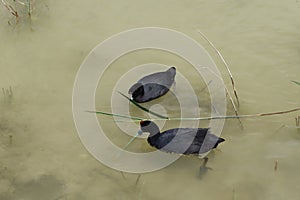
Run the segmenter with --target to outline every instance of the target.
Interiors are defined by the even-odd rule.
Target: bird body
[[[174,82],[176,73],[176,67],[172,67],[167,70],[163,72],[159,72],[148,75],[144,77],[139,80],[129,89],[128,93],[131,94],[133,100],[139,103],[147,102],[160,97],[167,93]]]
[[[150,121],[141,121],[140,124],[142,132],[149,132],[150,134],[147,140],[149,144],[159,150],[171,153],[190,155],[191,154],[201,154],[205,153],[218,146],[219,143],[226,141],[222,138],[218,137],[210,133],[210,128],[178,128],[170,129],[161,133],[160,132],[158,126],[154,122]]]

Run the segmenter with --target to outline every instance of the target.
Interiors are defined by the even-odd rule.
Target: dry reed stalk
[[[239,115],[237,109],[237,108],[231,95],[230,94],[228,89],[225,84],[223,84],[224,90],[225,88],[226,94],[227,94],[232,105],[236,116],[238,116]],[[222,81],[222,78],[217,74],[209,68],[207,67],[202,67],[208,70],[215,76],[220,80]],[[237,118],[239,122],[241,127],[243,128],[243,127],[242,123],[238,117]]]
[[[7,8],[8,11],[18,19],[19,17],[18,13],[16,9],[16,5],[14,9],[7,1],[3,0],[2,1],[3,5]]]
[[[220,52],[208,38],[199,30],[197,30],[198,34],[199,32],[200,34],[210,45],[216,52],[222,61],[224,65],[227,70],[228,73],[231,80],[231,82],[233,90],[237,103],[237,107],[239,107],[239,100],[237,92],[235,85],[235,80],[234,82],[233,76],[229,68],[229,67],[224,58]]]

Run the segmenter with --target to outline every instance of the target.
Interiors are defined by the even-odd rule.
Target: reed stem
[[[231,80],[231,82],[233,90],[237,103],[237,107],[239,107],[239,100],[237,92],[235,85],[235,80],[234,82],[233,76],[231,72],[227,63],[224,58],[220,52],[208,38],[199,30],[197,30],[198,34],[199,32],[200,34],[211,46],[216,52],[222,61],[228,73]]]
[[[147,118],[135,117],[117,114],[107,112],[97,111],[86,111],[92,113],[101,114],[109,116],[113,116],[123,118],[131,119],[136,121],[147,120],[159,121],[163,120],[172,121],[178,121],[182,120],[184,121],[203,120],[207,120],[226,119],[247,118],[263,117],[268,116],[285,114],[293,112],[300,111],[300,108],[297,108],[288,110],[283,111],[273,112],[255,114],[241,115],[235,116],[237,115],[221,116],[202,117],[190,118],[170,118],[166,119],[158,118],[151,118],[153,119]]]

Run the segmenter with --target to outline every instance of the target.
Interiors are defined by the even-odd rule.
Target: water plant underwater
[[[10,85],[8,89],[6,88],[2,88],[2,92],[4,97],[10,99],[12,99],[13,95],[13,91],[11,86]]]

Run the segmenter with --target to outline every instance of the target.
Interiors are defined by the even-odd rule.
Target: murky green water
[[[222,73],[226,83],[230,87],[230,81],[222,64],[215,53],[197,31],[198,28],[216,45],[227,61],[234,76],[241,103],[238,113],[247,114],[284,110],[299,107],[299,86],[289,80],[300,80],[300,45],[299,41],[300,19],[300,2],[295,0],[239,1],[151,1],[45,1],[34,1],[31,25],[23,13],[18,24],[4,7],[0,5],[0,36],[1,40],[0,73],[0,87],[8,90],[11,85],[13,92],[13,98],[0,94],[0,199],[120,199],[229,199],[299,199],[300,134],[295,127],[295,118],[299,113],[261,118],[242,119],[244,129],[241,129],[237,120],[227,120],[221,136],[227,140],[220,147],[209,154],[208,166],[212,168],[200,180],[198,171],[202,161],[195,157],[183,157],[164,169],[142,175],[136,185],[137,174],[122,174],[105,166],[93,158],[82,145],[76,131],[72,116],[72,91],[77,71],[86,56],[96,45],[112,35],[131,28],[150,26],[169,28],[185,33],[203,45],[211,55]],[[195,84],[199,79],[184,61],[166,54],[138,52],[114,63],[107,72],[109,76],[97,92],[97,99],[104,94],[109,94],[124,70],[150,61],[175,63],[179,70]],[[125,135],[110,122],[101,121],[112,134],[108,136],[117,144],[121,146],[127,143],[129,137]],[[201,97],[201,108],[204,113],[210,113],[209,95],[206,90]],[[129,150],[143,151],[151,150],[143,139],[133,143]],[[108,109],[106,103],[99,102],[95,107]],[[228,105],[228,114],[233,114],[232,106]],[[273,169],[277,160],[277,170]],[[133,108],[132,112],[141,113]],[[180,85],[176,91],[180,93]]]

